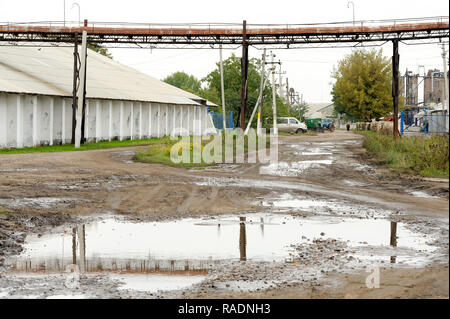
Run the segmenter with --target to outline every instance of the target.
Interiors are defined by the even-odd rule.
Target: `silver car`
[[[307,132],[307,128],[306,124],[301,122],[295,118],[293,117],[279,117],[281,118],[277,118],[277,123],[278,131],[281,132],[294,133],[298,133],[300,132],[305,133]]]

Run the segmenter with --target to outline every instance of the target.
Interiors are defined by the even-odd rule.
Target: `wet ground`
[[[0,214],[0,298],[126,298],[293,297],[357,297],[372,292],[365,288],[366,267],[380,267],[387,276],[400,276],[413,296],[448,297],[448,284],[441,282],[448,274],[448,180],[408,178],[381,169],[366,156],[359,135],[337,131],[316,136],[288,136],[280,138],[278,165],[242,164],[223,164],[191,169],[136,163],[132,160],[137,148],[46,154],[0,155],[0,208],[12,212]],[[408,293],[398,291],[385,283],[384,293],[375,297],[406,297]],[[432,287],[437,290],[429,296],[425,294]],[[355,275],[360,282],[355,290]]]

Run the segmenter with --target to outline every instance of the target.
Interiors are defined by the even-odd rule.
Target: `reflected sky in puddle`
[[[309,169],[316,169],[321,168],[325,165],[330,165],[334,162],[332,158],[331,159],[315,160],[310,160],[295,162],[280,162],[260,167],[260,174],[274,175],[281,176],[297,176],[303,173]]]
[[[59,234],[31,235],[26,238],[23,253],[10,261],[12,273],[63,273],[68,265],[77,264],[82,272],[93,273],[106,272],[123,283],[122,289],[129,289],[150,291],[181,289],[200,282],[214,266],[233,261],[283,261],[291,259],[292,245],[309,244],[312,240],[330,238],[344,241],[362,258],[366,255],[368,259],[378,258],[387,262],[404,262],[409,264],[424,259],[425,254],[434,251],[434,247],[427,244],[429,239],[411,231],[402,224],[393,223],[383,219],[378,220],[319,216],[304,218],[283,214],[250,214],[242,217],[228,216],[217,219],[187,219],[165,222],[144,222],[138,223],[108,218],[71,229]],[[357,253],[361,247],[361,254]]]

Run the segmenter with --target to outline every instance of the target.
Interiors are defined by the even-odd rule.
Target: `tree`
[[[357,50],[346,56],[343,60],[339,61],[338,66],[333,71],[332,76],[336,81],[332,89],[332,93],[335,110],[341,114],[345,113],[352,118],[362,121],[368,121],[382,117],[391,113],[393,107],[392,88],[392,68],[390,59],[383,57],[382,50],[373,49],[369,51],[363,50]]]
[[[176,72],[166,77],[163,81],[179,88],[190,92],[196,94],[200,91],[201,87],[201,82],[196,78],[195,77],[184,72]]]
[[[223,61],[225,97],[226,103],[226,112],[233,111],[234,121],[237,125],[240,117],[241,105],[241,59],[233,54],[231,57]],[[247,91],[248,95],[247,100],[246,119],[248,121],[259,96],[261,73],[261,60],[253,58],[249,60],[248,69],[248,75],[247,79],[248,83]],[[207,87],[199,92],[201,96],[221,106],[221,90],[219,62],[216,68],[205,77],[202,81],[206,83]],[[272,118],[272,90],[271,85],[268,81],[263,91],[263,101],[262,118]],[[279,116],[288,116],[288,107],[278,95],[277,97],[277,111]],[[254,121],[252,126],[256,126],[256,121]],[[221,112],[221,107],[217,111]],[[264,76],[269,76],[269,73]]]
[[[108,49],[104,47],[99,44],[95,43],[88,43],[88,48],[94,51],[111,59],[113,59],[113,58],[112,54],[108,51]]]

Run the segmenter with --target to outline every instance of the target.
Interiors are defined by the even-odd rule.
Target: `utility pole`
[[[261,93],[263,96],[264,87],[265,67],[266,49],[264,48],[263,52],[261,70]],[[262,134],[261,129],[262,128],[261,121],[262,108],[263,102],[263,98],[262,98],[258,107],[257,124],[257,135],[261,135]]]
[[[392,59],[393,75],[392,91],[393,101],[393,129],[394,141],[399,137],[398,124],[398,113],[399,91],[399,62],[398,45],[398,41],[396,38],[393,42],[393,55]]]
[[[223,128],[225,132],[226,130],[226,116],[225,101],[224,82],[223,62],[222,59],[222,45],[219,46],[220,52],[220,64],[221,82],[221,96],[222,100],[223,124]]]
[[[274,58],[275,56],[272,51],[271,53],[272,67],[272,87],[273,107],[273,131],[276,136],[278,134],[277,121],[277,115],[276,102],[275,83],[275,65]]]
[[[286,100],[288,105],[288,109],[290,113],[291,111],[291,105],[290,96],[289,87],[288,78],[286,78]]]
[[[75,135],[75,148],[79,148],[82,135],[81,129],[82,119],[82,113],[84,102],[84,96],[86,76],[86,69],[87,43],[87,31],[84,30],[82,34],[82,48],[81,57],[80,74],[80,78],[79,87],[77,93],[78,93],[77,100],[76,124]]]
[[[281,61],[280,59],[278,63],[280,67],[278,74],[279,76],[279,94],[280,98],[283,98],[284,94],[283,93],[282,76],[284,74],[286,74],[286,72],[282,72],[281,69]]]
[[[443,60],[444,76],[445,90],[444,88],[445,96],[445,107],[447,111],[448,114],[449,110],[449,86],[447,70],[447,62],[445,46],[446,45],[442,44],[442,56]],[[444,106],[444,100],[443,102],[443,108]]]
[[[240,122],[240,126],[243,132],[245,129],[245,115],[246,111],[247,93],[247,83],[248,61],[248,47],[246,31],[246,20],[243,21],[242,45],[241,71],[241,99]]]

